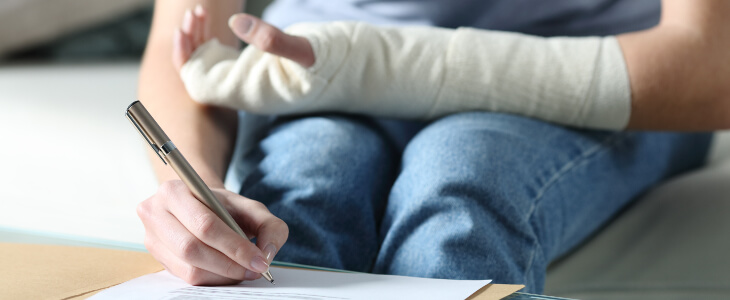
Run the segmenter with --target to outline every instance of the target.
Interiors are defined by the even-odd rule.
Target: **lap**
[[[518,280],[541,287],[541,277],[546,264],[578,243],[638,195],[659,180],[701,164],[709,141],[708,135],[666,133],[614,132],[571,129],[521,117],[494,113],[475,112],[452,115],[431,123],[411,139],[411,135],[423,125],[411,122],[381,121],[349,116],[315,116],[281,119],[271,127],[253,150],[246,154],[247,161],[255,161],[255,171],[245,178],[241,194],[265,203],[292,227],[290,240],[276,259],[364,271],[434,277],[479,278],[502,276],[513,283]],[[505,274],[490,275],[485,270],[506,269]]]

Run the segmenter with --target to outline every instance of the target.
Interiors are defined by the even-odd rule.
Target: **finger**
[[[184,188],[189,196],[171,201],[169,210],[191,234],[208,246],[213,248],[244,267],[258,273],[262,273],[268,270],[268,265],[261,250],[259,249],[247,239],[239,235],[229,227],[222,220],[203,204],[195,199],[184,185],[177,188]],[[183,193],[176,193],[179,195]]]
[[[195,19],[193,14],[191,10],[187,9],[184,14],[181,28],[184,34],[194,37],[193,32],[194,34],[194,23]]]
[[[182,67],[189,59],[192,53],[192,43],[190,40],[190,38],[179,29],[177,29],[174,34],[173,41],[173,49],[172,58],[175,69],[179,72]]]
[[[201,45],[210,39],[209,36],[210,36],[209,29],[209,25],[207,21],[207,12],[202,5],[198,4],[194,10],[194,15],[196,20],[198,24],[197,29],[198,31],[197,36],[200,38],[196,42],[196,47]]]
[[[310,44],[306,38],[291,35],[287,34],[275,27],[253,16],[246,14],[235,14],[229,20],[229,26],[232,30],[239,38],[248,43],[263,51],[295,61],[306,68],[312,66],[315,61],[314,53]]]
[[[153,257],[157,260],[162,263],[166,270],[190,284],[195,285],[227,285],[236,284],[242,280],[236,279],[223,276],[195,266],[184,261],[179,258],[171,251],[159,243],[159,239],[149,233],[145,239],[145,246]],[[245,280],[253,280],[255,273],[250,273],[250,277]]]
[[[149,252],[167,269],[182,278],[191,283],[196,282],[202,284],[215,284],[217,283],[226,284],[238,282],[241,280],[255,280],[261,275],[246,269],[232,261],[226,262],[226,271],[221,274],[214,273],[204,267],[198,266],[185,262],[165,246],[153,229],[160,228],[161,224],[166,216],[173,218],[170,214],[162,209],[158,202],[153,197],[141,203],[137,206],[137,214],[143,222],[145,230],[145,236],[144,243]],[[243,268],[244,274],[242,278],[240,276],[240,271],[235,268]],[[215,276],[207,275],[206,272],[217,275]],[[223,262],[228,258],[224,257]]]
[[[189,10],[190,16],[190,21],[191,25],[190,26],[190,33],[192,40],[193,44],[193,48],[195,49],[201,44],[202,36],[202,25],[199,18],[194,14],[192,10]]]
[[[160,237],[159,242],[179,259],[193,266],[219,275],[225,277],[240,280],[244,280],[246,269],[242,266],[221,253],[202,242],[188,231],[174,216],[166,212],[163,213],[157,213],[154,219],[155,226],[150,226],[153,227],[151,234]]]
[[[185,32],[190,35],[193,46],[193,49],[197,48],[200,44],[200,40],[202,40],[202,36],[201,25],[198,17],[196,17],[192,10],[187,10],[184,17],[183,26]]]
[[[236,212],[235,218],[242,226],[247,233],[257,236],[257,245],[262,251],[267,262],[271,263],[279,249],[281,248],[288,238],[289,230],[285,222],[271,213],[265,205],[260,202],[248,199],[243,200],[241,196],[233,193],[214,191],[219,198],[226,198],[227,202],[233,207],[230,211]]]

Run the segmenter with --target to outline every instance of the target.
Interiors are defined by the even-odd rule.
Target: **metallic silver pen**
[[[246,235],[204,182],[176,147],[149,113],[140,101],[136,101],[128,106],[125,115],[132,123],[155,152],[166,165],[169,164],[191,191],[195,197],[210,209],[231,228],[241,236],[247,239]],[[273,284],[274,280],[269,270],[261,274],[264,278]]]

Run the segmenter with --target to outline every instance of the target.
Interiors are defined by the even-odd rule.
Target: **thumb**
[[[241,13],[233,15],[229,20],[229,26],[235,35],[245,42],[263,51],[292,60],[307,68],[313,65],[315,61],[314,53],[310,43],[306,38],[287,34],[275,27],[251,15]]]

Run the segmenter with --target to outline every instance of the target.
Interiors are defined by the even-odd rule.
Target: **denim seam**
[[[562,167],[542,186],[537,194],[532,201],[532,204],[524,221],[529,223],[539,203],[546,191],[562,178],[567,173],[570,171],[581,162],[601,152],[601,149],[608,150],[607,146],[617,145],[615,144],[627,135],[623,132],[619,132],[606,138],[599,144],[587,150],[580,154],[574,159],[568,162]],[[535,241],[529,260],[527,267],[524,273],[525,275],[524,282],[527,282],[527,280],[532,271],[532,266],[534,262],[535,254],[541,246],[540,240],[535,237]]]

